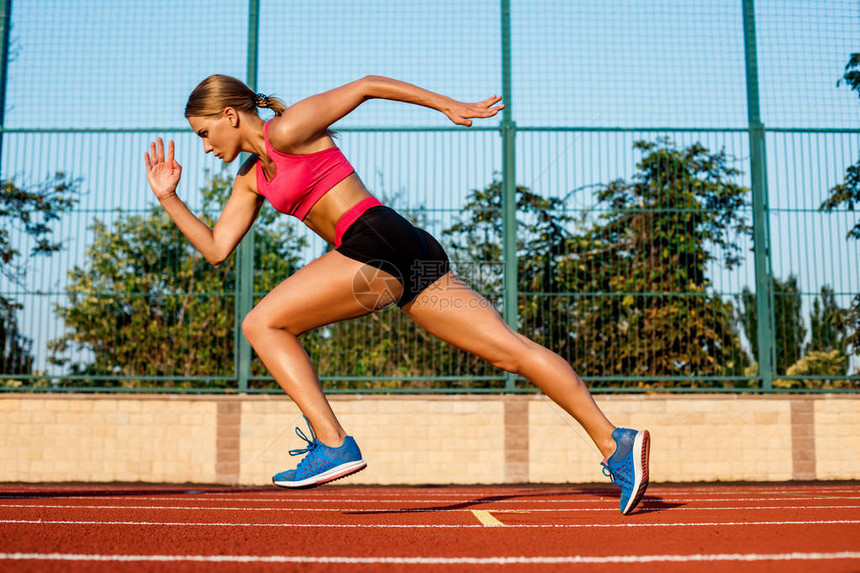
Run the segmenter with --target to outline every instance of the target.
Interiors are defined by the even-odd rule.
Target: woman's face
[[[226,114],[218,116],[190,117],[188,119],[190,125],[195,132],[202,140],[205,153],[213,152],[215,156],[228,163],[233,161],[241,151],[239,130],[234,127],[235,120]]]

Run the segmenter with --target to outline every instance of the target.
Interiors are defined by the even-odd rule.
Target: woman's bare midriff
[[[336,226],[343,214],[360,201],[372,196],[366,188],[357,174],[353,173],[337,184],[322,197],[317,202],[303,220],[304,224],[328,242],[334,244]]]

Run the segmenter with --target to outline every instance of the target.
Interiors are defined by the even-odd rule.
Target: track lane
[[[611,560],[663,555],[683,559],[740,553],[764,555],[760,561],[741,561],[737,558],[695,561],[697,571],[727,571],[743,564],[743,571],[772,570],[777,562],[781,572],[809,570],[810,562],[836,572],[858,570],[859,559],[832,559],[832,555],[852,550],[860,533],[860,488],[855,486],[827,487],[664,488],[654,486],[645,500],[645,510],[624,518],[617,510],[617,499],[610,490],[590,488],[324,488],[308,491],[196,489],[177,490],[89,489],[0,489],[0,553],[149,556],[256,556],[260,559],[350,557],[349,570],[372,570],[388,558],[462,559],[537,558],[585,559],[577,571],[653,571],[654,563],[623,562],[612,564]],[[148,570],[229,570],[240,566],[242,571],[265,570],[265,563],[247,562],[159,562],[131,561]],[[42,560],[14,560],[15,570],[97,570],[118,565],[96,561]],[[692,561],[659,560],[661,571],[690,570]],[[494,514],[506,527],[485,527],[473,512]],[[817,559],[770,559],[767,555],[784,555],[787,549],[805,555],[827,555]],[[386,570],[430,570],[433,564],[387,564]],[[574,561],[559,564],[541,563],[541,571],[568,570]],[[329,564],[313,562],[301,564],[301,571],[327,570]],[[509,570],[527,570],[533,563],[494,565]],[[446,563],[456,570],[466,570],[466,563]],[[0,559],[0,570],[13,561]],[[360,559],[376,559],[375,563],[362,563]]]

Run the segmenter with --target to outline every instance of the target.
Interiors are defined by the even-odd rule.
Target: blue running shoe
[[[307,447],[303,449],[290,450],[289,455],[294,456],[306,454],[296,469],[278,473],[273,476],[273,483],[278,486],[288,488],[312,488],[348,476],[365,468],[367,464],[363,460],[359,449],[353,437],[347,436],[341,446],[336,448],[327,446],[316,439],[312,428],[308,421],[308,427],[311,433],[311,440],[297,427],[295,431],[298,436],[307,442]]]
[[[647,430],[637,432],[631,429],[617,428],[613,431],[612,436],[616,443],[616,451],[607,459],[602,462],[603,471],[615,484],[621,488],[620,509],[623,515],[629,514],[636,506],[643,496],[647,488],[649,479],[649,463],[650,435]]]

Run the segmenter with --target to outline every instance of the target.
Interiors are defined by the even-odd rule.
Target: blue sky
[[[740,0],[656,1],[512,0],[513,91],[509,104],[519,127],[589,127],[744,128],[747,118]],[[193,205],[205,169],[220,169],[215,159],[203,156],[199,142],[187,129],[182,113],[188,92],[208,73],[246,76],[247,1],[135,0],[13,0],[12,33],[15,60],[9,65],[6,128],[158,128],[158,133],[177,139],[177,156],[185,168],[181,190]],[[370,73],[396,77],[460,99],[478,100],[501,91],[499,1],[422,1],[403,0],[286,2],[262,0],[258,88],[290,102]],[[860,103],[855,93],[835,86],[850,53],[860,47],[860,4],[856,0],[756,1],[762,117],[766,127],[860,129]],[[826,282],[845,294],[860,291],[859,247],[842,239],[857,217],[849,213],[826,216],[813,212],[859,154],[857,134],[776,134],[767,136],[775,275],[797,274],[804,292],[815,292]],[[89,221],[116,208],[141,209],[152,203],[140,159],[151,133],[107,134],[6,134],[1,176],[38,179],[59,169],[83,179],[82,212],[64,221],[58,233],[68,246],[68,255],[47,261],[28,277],[27,291],[61,292],[68,269],[79,261],[87,242]],[[400,207],[421,206],[438,209],[438,227],[447,224],[469,190],[486,185],[501,168],[501,149],[497,133],[464,132],[432,134],[342,133],[341,144],[372,190],[401,193]],[[630,147],[635,138],[654,138],[654,133],[519,133],[517,179],[542,194],[570,197],[572,209],[590,206],[594,199],[585,191],[571,191],[632,174],[637,156]],[[338,128],[448,127],[447,119],[434,111],[374,100],[340,123]],[[725,147],[745,171],[748,150],[745,134],[668,133],[682,145],[700,139],[713,149]],[[737,272],[715,274],[715,290],[732,293],[751,283],[751,257]],[[44,308],[29,317],[37,349],[60,328]],[[309,257],[322,248],[321,241],[313,240]],[[494,128],[496,119],[477,124]]]
[[[520,125],[744,127],[746,111],[740,0],[664,1],[512,0],[513,77],[515,87],[511,104]],[[14,0],[12,21],[17,58],[10,67],[6,127],[184,127],[182,108],[189,90],[209,72],[246,77],[247,1]],[[400,0],[287,2],[261,1],[259,87],[291,101],[371,73],[397,77],[462,99],[479,98],[501,90],[498,1],[417,1]],[[860,5],[853,0],[799,1],[756,1],[763,120],[770,127],[860,127],[860,111],[851,93],[833,87],[860,35]],[[444,119],[415,108],[371,105],[344,121],[343,126],[444,125]]]

